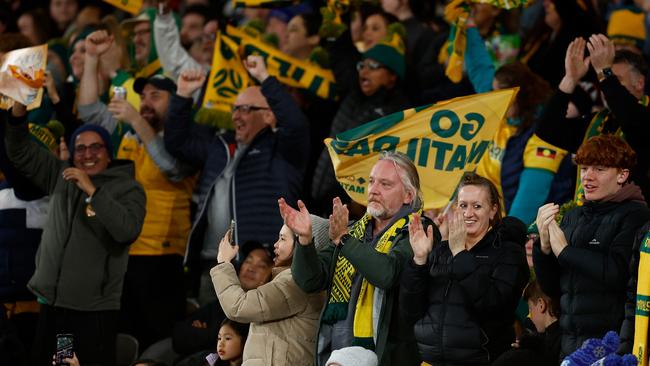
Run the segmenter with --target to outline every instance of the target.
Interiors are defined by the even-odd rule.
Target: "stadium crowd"
[[[202,366],[207,365],[396,365],[647,365],[650,324],[650,165],[650,71],[650,0],[0,0],[0,107],[0,164],[0,365]],[[364,175],[366,205],[352,199],[337,178],[335,150],[322,141],[376,120],[379,125],[410,108],[515,87],[519,89],[476,165],[464,175],[445,206],[430,208],[423,187],[436,185],[406,151],[376,149],[371,167]],[[16,51],[47,44],[45,73],[19,69],[24,84],[40,91],[37,106],[6,95],[15,65],[5,62]],[[334,77],[328,93],[287,81],[270,61],[273,56],[322,78]],[[231,48],[230,37],[250,38],[264,46]],[[217,89],[227,78],[233,87]]]

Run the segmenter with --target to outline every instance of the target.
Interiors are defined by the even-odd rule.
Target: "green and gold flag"
[[[234,6],[237,7],[282,7],[287,6],[300,1],[297,0],[234,0]]]
[[[230,112],[233,104],[238,94],[250,84],[250,79],[247,71],[243,65],[239,55],[239,45],[230,37],[219,32],[216,39],[211,70],[203,101],[202,106],[206,108],[220,110],[226,112]]]
[[[276,77],[281,82],[289,86],[308,90],[320,97],[324,99],[336,99],[335,81],[334,76],[331,70],[321,68],[318,65],[289,56],[258,38],[253,37],[241,30],[234,27],[228,26],[226,31],[229,37],[238,42],[243,55],[257,54],[263,56],[265,60],[269,74]]]
[[[371,169],[377,160],[379,152],[383,150],[396,150],[407,154],[415,164],[418,170],[424,196],[424,209],[438,208],[447,204],[464,172],[474,170],[483,155],[516,95],[518,88],[512,88],[457,98],[435,104],[410,109],[392,114],[337,135],[335,139],[329,138],[325,140],[334,168],[337,180],[353,200],[363,205],[367,204],[367,179]]]
[[[143,0],[104,0],[105,2],[110,4],[114,6],[131,14],[136,15],[140,12],[141,8],[142,8]]]

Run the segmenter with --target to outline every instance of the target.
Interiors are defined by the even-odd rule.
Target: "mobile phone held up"
[[[231,220],[229,227],[229,242],[231,246],[235,246],[235,232],[234,234],[235,226],[235,219]]]
[[[73,357],[73,334],[57,334],[56,339],[57,344],[56,347],[56,351],[55,360],[56,366],[69,365],[62,360]]]

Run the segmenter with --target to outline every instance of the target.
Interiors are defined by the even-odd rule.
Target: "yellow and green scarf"
[[[351,296],[352,282],[356,271],[352,264],[343,256],[339,253],[336,264],[332,286],[326,310],[323,315],[323,322],[330,324],[346,319],[348,315],[348,306]],[[355,310],[353,326],[353,345],[370,349],[374,349],[374,342],[373,337],[374,333],[372,317],[374,308],[373,297],[375,287],[363,278]],[[389,252],[393,245],[396,237],[405,226],[412,218],[412,214],[397,220],[384,232],[375,245],[375,250],[385,254]],[[373,218],[367,213],[350,228],[349,233],[352,237],[362,240],[365,235],[367,224]]]
[[[647,232],[640,248],[640,258],[638,270],[637,295],[636,300],[635,323],[635,331],[634,338],[633,353],[637,358],[639,362],[639,366],[648,366],[648,356],[647,352],[648,342],[649,320],[650,312],[650,279],[647,275],[650,271],[650,231]]]

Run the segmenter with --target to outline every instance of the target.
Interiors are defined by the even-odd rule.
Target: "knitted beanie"
[[[394,23],[389,26],[388,34],[387,37],[362,54],[363,59],[372,59],[380,63],[393,72],[403,81],[405,77],[406,62],[405,64],[405,48],[403,39],[405,32],[404,27],[398,23]]]
[[[334,363],[340,364],[342,366],[378,366],[378,358],[374,352],[359,346],[355,346],[351,347],[348,347],[333,351],[325,365],[328,366]]]
[[[610,331],[601,339],[593,338],[586,340],[580,348],[565,358],[561,364],[561,366],[590,366],[599,360],[611,354],[615,353],[618,348],[620,341],[618,336],[615,331]]]
[[[635,7],[626,7],[621,9],[616,10],[611,13],[607,28],[607,35],[615,44],[624,45],[630,45],[642,49],[646,38],[646,31],[644,21],[644,12]]]
[[[75,141],[78,135],[84,132],[90,131],[96,133],[100,136],[103,141],[109,157],[113,158],[113,149],[111,139],[109,134],[107,130],[102,127],[97,125],[85,124],[76,129],[71,136],[68,144],[68,148],[70,152],[70,156],[73,157],[75,148]]]

